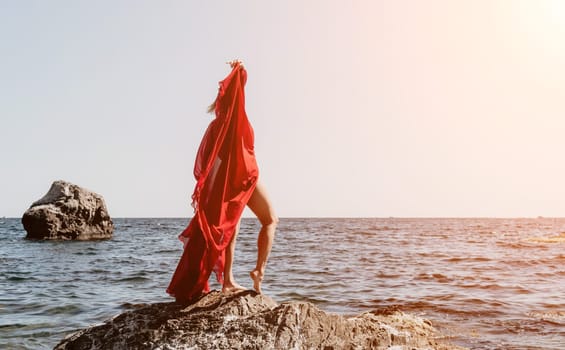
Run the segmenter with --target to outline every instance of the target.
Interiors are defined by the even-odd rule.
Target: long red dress
[[[209,290],[208,280],[211,272],[215,271],[218,282],[223,283],[225,251],[231,240],[243,211],[256,186],[259,173],[254,153],[254,133],[246,114],[244,88],[248,76],[243,66],[236,64],[230,74],[220,83],[215,110],[216,117],[209,125],[202,139],[196,158],[194,169],[194,175],[197,181],[192,197],[195,214],[186,228],[179,237],[185,244],[184,251],[167,290],[168,293],[179,301],[190,301]]]

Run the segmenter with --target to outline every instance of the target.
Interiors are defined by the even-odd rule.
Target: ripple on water
[[[29,276],[21,276],[21,274],[16,275],[12,274],[3,274],[5,275],[1,277],[4,277],[6,281],[18,283],[19,282],[26,282],[37,281],[37,278],[27,275]]]
[[[439,283],[448,283],[452,281],[453,279],[439,273],[421,273],[414,277],[415,280],[419,280],[428,281],[430,280],[435,281]]]
[[[83,306],[78,304],[68,304],[64,305],[53,307],[46,308],[42,311],[37,313],[43,315],[48,315],[52,316],[57,315],[77,315],[81,313],[85,310]]]
[[[547,311],[531,311],[527,313],[527,316],[533,319],[551,322],[556,325],[565,326],[565,311]],[[565,335],[565,328],[563,331]]]
[[[151,279],[146,277],[140,276],[127,276],[129,277],[125,277],[113,280],[115,282],[136,282],[143,283],[141,282],[151,281]]]
[[[315,304],[323,304],[328,303],[328,299],[320,297],[313,296],[306,293],[288,292],[284,293],[280,293],[279,295],[284,298],[288,300],[299,301],[309,302]]]

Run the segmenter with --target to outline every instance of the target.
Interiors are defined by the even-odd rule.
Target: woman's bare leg
[[[254,270],[249,273],[254,283],[254,288],[256,292],[261,293],[261,284],[264,275],[267,262],[272,246],[278,219],[269,200],[265,189],[261,182],[258,182],[254,191],[248,203],[248,206],[253,212],[256,215],[262,226],[258,236],[258,240],[257,245],[258,249],[256,266]]]
[[[233,264],[235,248],[236,241],[240,226],[240,221],[236,226],[234,234],[225,252],[224,275],[224,281],[222,289],[222,292],[226,293],[238,291],[245,290],[245,288],[236,283],[233,274]]]

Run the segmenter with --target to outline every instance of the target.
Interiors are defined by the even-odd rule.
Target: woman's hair
[[[216,100],[214,100],[214,102],[208,106],[207,111],[207,113],[213,113],[215,112],[216,104]]]

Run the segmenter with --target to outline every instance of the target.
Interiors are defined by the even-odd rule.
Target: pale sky
[[[211,116],[204,112],[217,93],[217,82],[230,72],[225,62],[236,57],[244,61],[249,75],[246,90],[247,113],[255,129],[257,155],[262,178],[280,217],[500,217],[565,216],[565,1],[549,0],[312,1],[118,1],[16,1],[0,0],[0,216],[20,217],[30,204],[45,194],[53,180],[64,179],[102,194],[112,217],[191,217],[189,200],[194,184],[192,170],[196,150]]]

